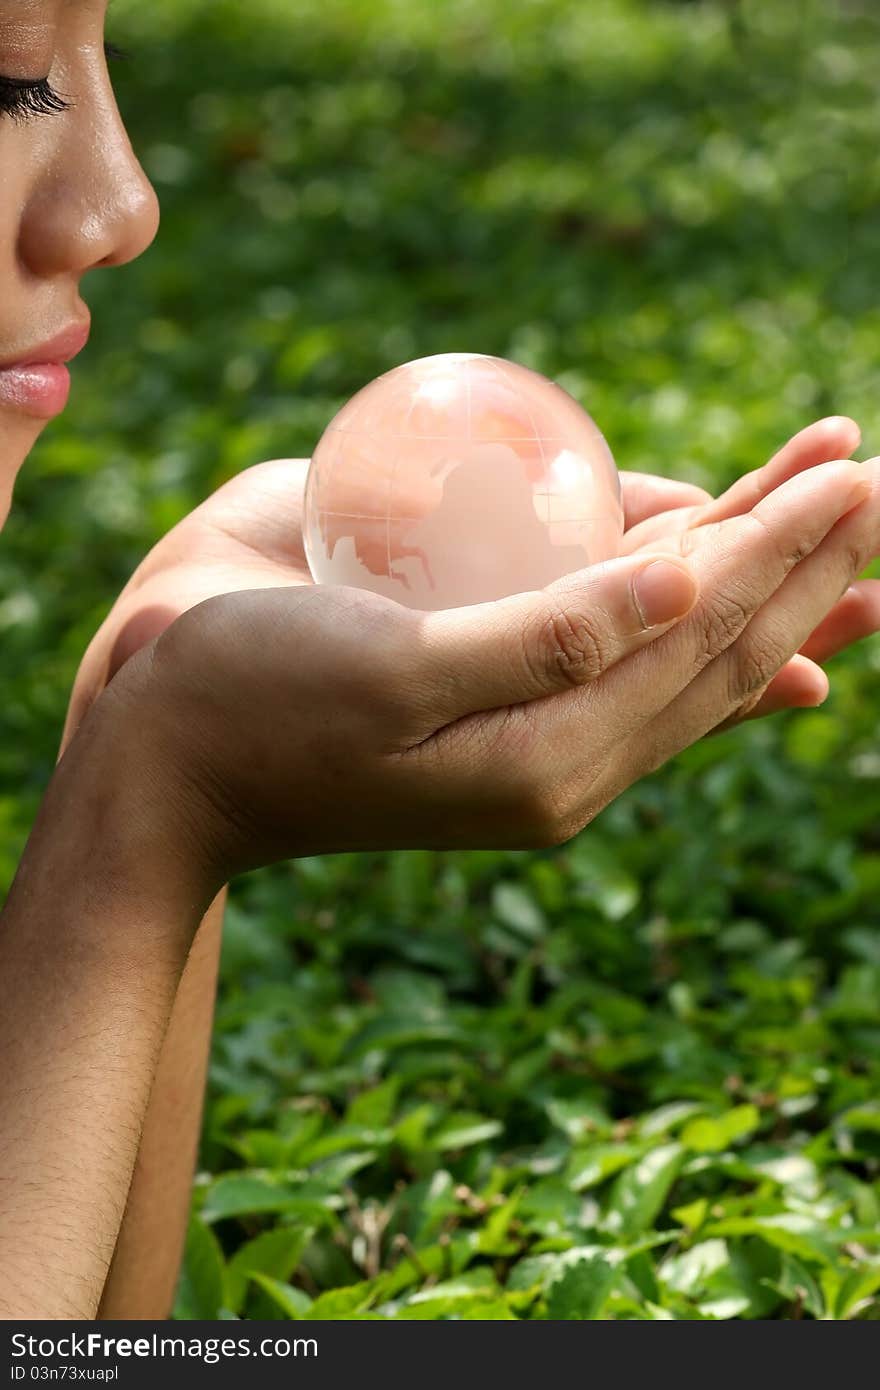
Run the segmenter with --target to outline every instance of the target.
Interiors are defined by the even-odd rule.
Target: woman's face
[[[118,112],[105,63],[103,30],[107,0],[0,0],[0,526],[5,522],[17,471],[47,421],[64,407],[69,382],[64,362],[84,345],[90,315],[79,293],[82,276],[94,267],[120,265],[140,254],[151,242],[158,226],[158,207],[154,192],[133,154]]]

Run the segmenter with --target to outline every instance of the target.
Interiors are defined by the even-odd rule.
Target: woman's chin
[[[15,481],[22,466],[47,422],[16,413],[0,411],[0,530],[2,530],[10,511]]]
[[[11,510],[13,491],[17,473],[9,473],[4,459],[0,475],[0,531],[2,531]]]

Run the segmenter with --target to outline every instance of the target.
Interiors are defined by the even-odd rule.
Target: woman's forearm
[[[178,987],[152,1087],[125,1212],[99,1310],[99,1317],[111,1319],[164,1319],[170,1312],[184,1243],[198,1143],[212,1024],[226,890],[216,898],[199,928]]]
[[[99,701],[56,770],[0,921],[0,1314],[6,1317],[92,1318],[96,1315],[122,1220],[156,1069],[192,938],[211,897],[188,865],[182,826],[174,824],[176,804],[138,748],[138,732],[125,727]]]

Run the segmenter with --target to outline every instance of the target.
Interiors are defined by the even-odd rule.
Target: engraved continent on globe
[[[608,445],[592,418],[561,387],[519,364],[481,354],[457,353],[427,357],[401,365],[370,383],[341,409],[324,432],[313,455],[306,486],[303,533],[310,570],[316,582],[367,588],[416,609],[436,609],[477,603],[544,586],[568,573],[618,555],[623,522],[619,477]]]

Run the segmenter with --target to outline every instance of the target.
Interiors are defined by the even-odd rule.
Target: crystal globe
[[[624,524],[618,473],[606,441],[591,417],[559,386],[519,364],[482,354],[454,353],[423,358],[395,368],[367,385],[338,412],[323,434],[313,455],[306,483],[303,534],[311,574],[317,583],[361,587],[420,610],[472,604],[542,587],[568,573],[617,555]]]

